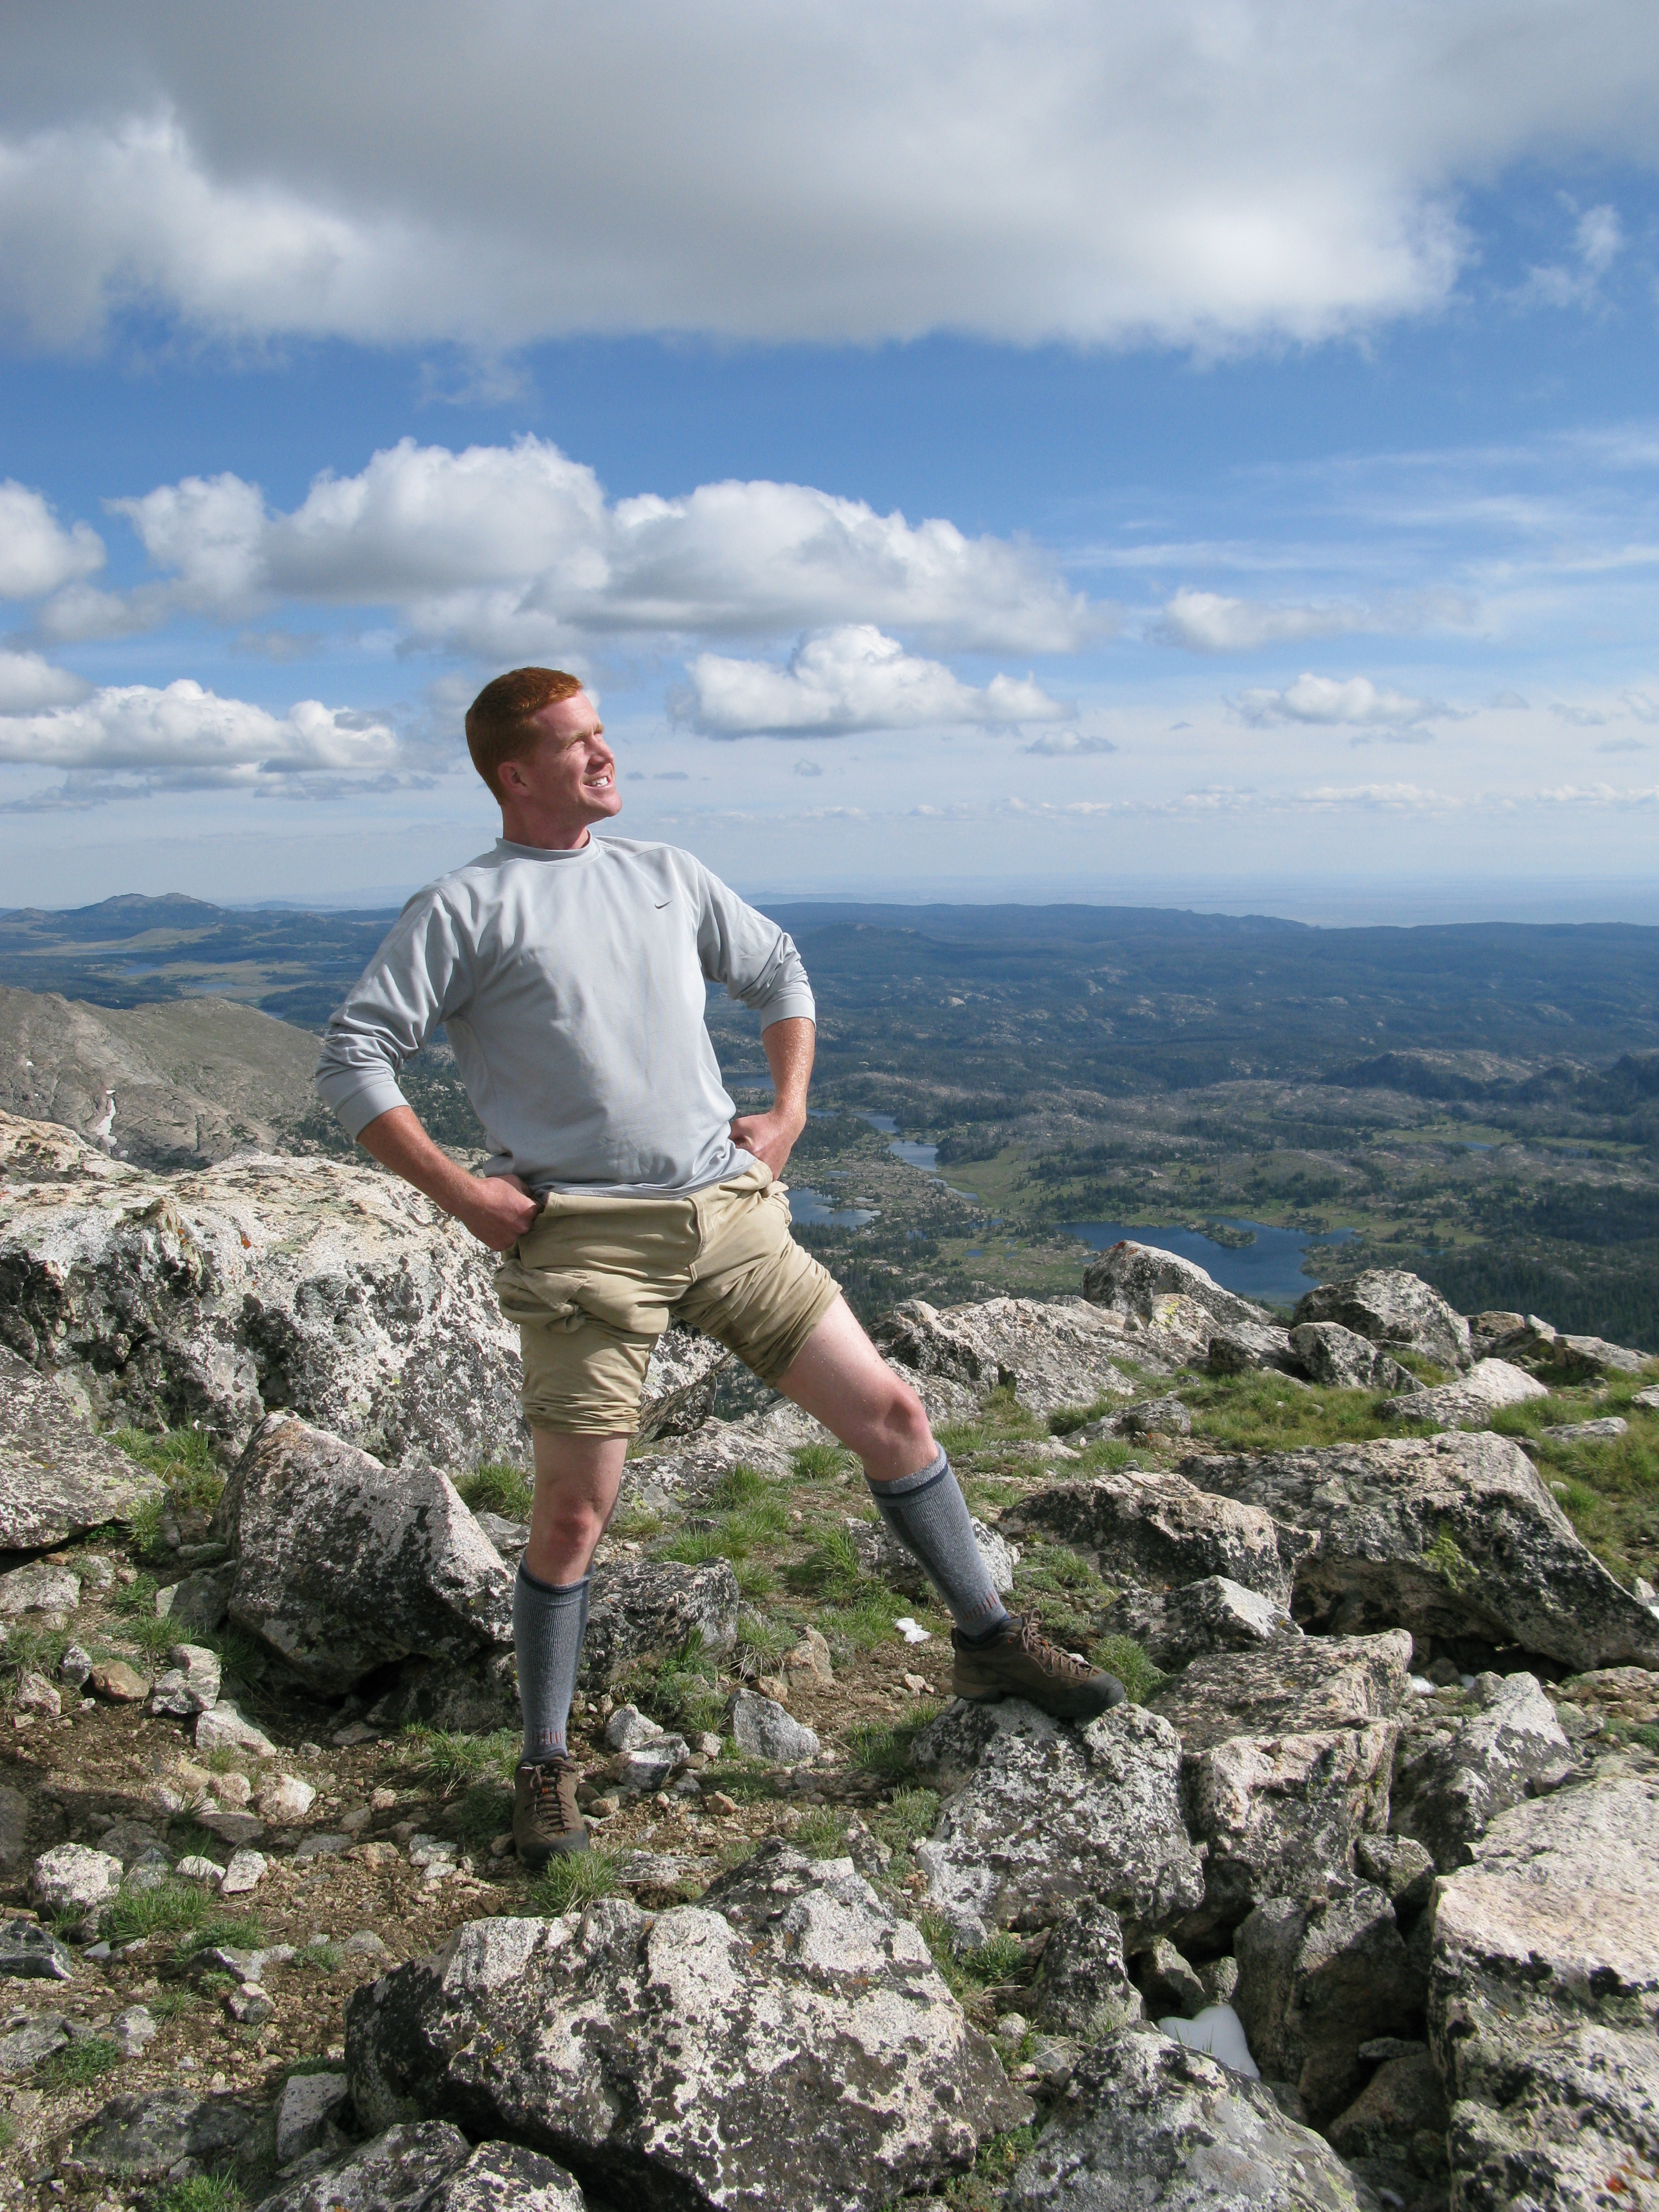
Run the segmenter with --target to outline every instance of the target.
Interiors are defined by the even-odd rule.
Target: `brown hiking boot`
[[[1127,1692],[1120,1680],[1066,1652],[1042,1634],[1034,1613],[1012,1617],[1004,1632],[984,1643],[967,1643],[957,1630],[952,1630],[952,1689],[957,1698],[983,1703],[1010,1696],[1022,1698],[1057,1718],[1085,1722],[1127,1700]]]
[[[520,1764],[516,1770],[513,1835],[520,1859],[529,1867],[539,1868],[553,1855],[585,1851],[588,1847],[588,1834],[577,1806],[575,1794],[580,1771],[575,1761],[556,1754],[538,1764]]]

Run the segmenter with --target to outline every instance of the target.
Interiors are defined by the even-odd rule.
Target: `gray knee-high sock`
[[[892,1534],[918,1559],[934,1584],[963,1636],[979,1641],[996,1632],[1010,1619],[992,1583],[974,1538],[968,1507],[943,1449],[933,1462],[915,1474],[879,1485],[866,1478],[882,1520]]]
[[[568,1715],[574,1692],[586,1616],[590,1577],[565,1586],[548,1585],[532,1576],[520,1564],[514,1583],[513,1615],[519,1684],[524,1728],[522,1761],[533,1764],[566,1753]]]

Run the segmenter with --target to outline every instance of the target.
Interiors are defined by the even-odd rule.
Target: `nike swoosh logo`
[[[663,910],[672,903],[671,900],[655,902],[657,910]]]

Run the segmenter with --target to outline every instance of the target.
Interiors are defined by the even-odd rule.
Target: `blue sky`
[[[1659,301],[1659,18],[1627,3],[1089,5],[623,7],[588,21],[533,3],[453,9],[367,1],[353,10],[67,6],[22,26],[0,105],[0,899],[52,904],[179,888],[215,898],[390,899],[489,841],[495,823],[459,736],[465,700],[496,669],[529,660],[578,668],[600,699],[624,775],[623,832],[688,844],[750,892],[1186,902],[1358,918],[1659,916],[1650,855],[1659,808],[1659,414],[1653,370]]]

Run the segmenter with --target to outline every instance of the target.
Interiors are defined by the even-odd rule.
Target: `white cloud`
[[[981,650],[1070,651],[1105,633],[1111,617],[1068,586],[1048,556],[1006,539],[967,537],[946,520],[908,520],[806,486],[762,482],[708,483],[677,500],[647,495],[609,503],[595,473],[545,441],[526,436],[509,447],[418,447],[411,439],[377,453],[355,477],[319,476],[297,510],[272,514],[258,487],[233,476],[184,479],[114,505],[130,520],[165,581],[106,610],[112,628],[161,620],[176,609],[241,621],[273,605],[386,605],[395,610],[410,642],[503,659],[580,651],[585,640],[640,635],[769,637],[840,622],[888,622],[933,643]],[[42,611],[46,635],[87,635],[68,599]]]
[[[1431,702],[1418,699],[1360,677],[1340,681],[1304,673],[1283,691],[1255,687],[1244,692],[1237,703],[1245,720],[1257,726],[1287,723],[1401,732],[1418,728],[1430,720],[1445,717],[1453,710]]]
[[[1457,191],[1526,160],[1650,158],[1650,120],[1659,91],[1659,25],[1626,0],[1446,1],[1440,8],[1330,8],[1324,0],[1268,0],[1233,10],[1189,0],[1147,9],[1098,0],[923,0],[899,12],[860,0],[830,9],[737,0],[714,10],[639,0],[622,34],[607,12],[382,0],[237,12],[234,36],[201,2],[136,3],[118,11],[27,11],[9,25],[0,143],[0,314],[38,345],[89,344],[129,305],[232,340],[304,333],[378,343],[454,338],[483,353],[568,331],[696,330],[760,340],[881,340],[949,328],[1004,339],[1223,343],[1328,336],[1439,305],[1470,248],[1455,217]]]
[[[43,495],[13,479],[0,482],[0,599],[27,599],[40,598],[99,569],[106,558],[102,540],[86,524],[78,522],[65,531]]]
[[[1073,757],[1091,755],[1115,754],[1119,748],[1104,736],[1085,734],[1068,730],[1059,732],[1044,732],[1021,749],[1027,753],[1052,757]]]
[[[1301,794],[1302,803],[1316,811],[1348,807],[1397,814],[1425,815],[1455,810],[1463,802],[1433,790],[1402,781],[1347,787],[1321,787]]]
[[[983,688],[964,684],[944,664],[908,654],[897,641],[868,623],[843,626],[804,639],[784,669],[769,663],[704,653],[690,664],[688,688],[670,702],[672,714],[704,734],[726,738],[756,734],[836,736],[855,732],[974,724],[1003,726],[1063,719],[1071,709],[1049,697],[1035,681],[997,675]]]
[[[1361,632],[1382,633],[1419,630],[1431,623],[1468,623],[1474,611],[1466,598],[1445,591],[1393,594],[1376,607],[1350,604],[1323,605],[1272,604],[1182,587],[1165,605],[1147,634],[1156,642],[1212,653],[1253,650],[1265,645]]]
[[[1522,306],[1539,305],[1564,308],[1590,306],[1599,299],[1601,280],[1610,270],[1625,242],[1622,225],[1615,208],[1604,204],[1582,212],[1576,225],[1573,241],[1576,264],[1557,263],[1532,268],[1516,297]]]
[[[1579,219],[1575,242],[1581,259],[1593,276],[1606,274],[1624,243],[1622,227],[1617,212],[1611,205],[1601,205],[1587,210]]]
[[[1166,604],[1149,634],[1154,641],[1210,653],[1253,649],[1265,644],[1333,635],[1369,626],[1362,610],[1276,605],[1182,587]]]
[[[0,763],[161,778],[171,787],[194,783],[251,786],[275,779],[393,771],[402,764],[398,737],[385,720],[304,700],[279,717],[254,704],[216,695],[182,679],[162,689],[140,685],[106,688],[70,706],[0,718]]]
[[[84,698],[92,687],[69,672],[55,667],[36,653],[0,649],[0,715],[30,714],[38,710],[72,703]]]

